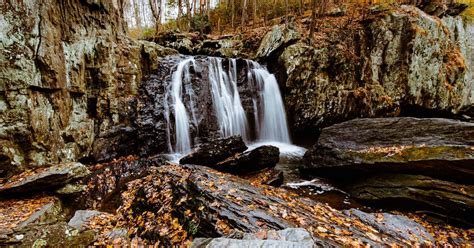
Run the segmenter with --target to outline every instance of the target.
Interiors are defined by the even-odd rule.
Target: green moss
[[[353,151],[345,152],[342,156],[347,158],[351,158],[355,160],[361,160],[365,163],[377,163],[384,162],[391,163],[389,162],[413,161],[432,160],[441,159],[445,160],[468,159],[474,159],[474,150],[472,147],[462,146],[442,146],[430,147],[426,146],[422,147],[418,146],[414,146],[410,147],[384,147],[379,150],[373,151]]]

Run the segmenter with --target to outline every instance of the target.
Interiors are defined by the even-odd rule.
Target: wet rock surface
[[[350,216],[355,216],[365,223],[371,226],[380,231],[385,232],[402,239],[415,239],[421,244],[434,244],[435,241],[432,235],[421,225],[415,222],[404,216],[390,214],[388,213],[368,213],[355,209],[351,209],[343,211]]]
[[[210,142],[202,144],[196,148],[189,154],[180,159],[180,164],[194,164],[211,166],[216,164],[236,154],[247,150],[247,147],[244,142],[241,136],[230,136],[232,137],[217,139]]]
[[[53,189],[65,185],[69,182],[83,178],[90,174],[90,171],[85,166],[80,163],[66,163],[63,164],[47,167],[25,172],[10,178],[4,183],[0,185],[0,195],[4,196],[7,195],[18,194],[30,192],[36,192],[47,189]]]
[[[432,118],[423,119],[406,117],[407,118],[385,118],[357,119],[334,125],[323,130],[316,145],[305,154],[305,161],[307,168],[329,172],[332,169],[341,173],[344,169],[349,178],[353,172],[359,170],[366,172],[402,172],[416,174],[421,174],[463,182],[470,183],[474,177],[474,171],[472,167],[474,156],[474,123],[446,119]],[[338,172],[333,174],[338,177]],[[353,174],[353,178],[358,175]]]
[[[167,165],[152,169],[148,176],[130,183],[124,195],[124,203],[118,211],[120,218],[118,223],[134,225],[144,222],[157,227],[153,229],[132,229],[132,236],[137,235],[153,243],[159,241],[165,245],[179,245],[186,240],[170,238],[175,237],[203,236],[209,237],[230,235],[234,231],[254,233],[262,229],[281,229],[297,227],[304,228],[309,231],[318,245],[331,246],[366,244],[377,246],[387,244],[413,245],[433,242],[432,237],[425,228],[410,220],[387,214],[382,220],[371,214],[338,211],[324,204],[290,194],[285,190],[262,186],[258,187],[251,186],[247,181],[233,176],[220,173],[202,166],[185,166]],[[158,231],[163,227],[172,227],[166,235]],[[406,232],[400,233],[400,226],[410,227]],[[160,215],[155,215],[156,211],[160,211]],[[411,229],[414,235],[408,235]],[[226,180],[221,179],[226,175]]]
[[[280,153],[278,148],[273,146],[261,146],[248,151],[242,153],[238,153],[221,161],[210,167],[219,171],[225,172],[233,174],[245,174],[259,171],[266,168],[270,168],[275,167],[279,160]]]
[[[398,202],[397,206],[406,203],[406,208],[410,210],[409,206],[413,206],[412,209],[422,209],[439,213],[441,218],[450,218],[461,223],[474,226],[474,219],[471,214],[474,210],[474,186],[458,184],[453,182],[438,180],[426,176],[416,175],[392,174],[384,174],[380,175],[376,175],[349,185],[346,189],[350,193],[352,197],[368,201],[368,202],[389,205],[393,202]]]
[[[76,185],[84,185],[84,190],[76,193],[66,198],[68,203],[76,208],[83,209],[96,209],[113,212],[120,204],[120,195],[123,190],[126,189],[126,184],[131,181],[146,176],[148,173],[148,168],[154,166],[165,164],[166,159],[160,156],[155,157],[138,159],[133,157],[122,158],[108,163],[98,164],[91,168],[92,174],[76,183]]]

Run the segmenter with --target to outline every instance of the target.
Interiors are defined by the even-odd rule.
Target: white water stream
[[[262,145],[273,145],[279,147],[282,156],[299,157],[303,156],[305,149],[291,144],[283,101],[275,76],[268,72],[266,68],[256,62],[248,60],[247,65],[248,69],[247,74],[248,84],[252,84],[257,90],[252,97],[253,111],[256,140],[250,141],[251,131],[240,96],[238,85],[237,64],[236,59],[225,59],[213,57],[208,57],[208,81],[212,99],[213,110],[217,118],[220,135],[224,137],[235,135],[241,135],[250,148]],[[189,57],[180,61],[177,65],[165,95],[165,114],[168,125],[167,129],[169,150],[177,157],[190,151],[192,147],[192,138],[190,132],[190,124],[191,120],[197,127],[196,109],[194,109],[195,96],[192,87],[192,77],[190,68],[198,66],[193,57]],[[171,127],[171,113],[174,118],[174,136]]]

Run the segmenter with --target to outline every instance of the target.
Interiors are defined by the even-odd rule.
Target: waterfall
[[[222,58],[215,58],[211,57],[209,60],[209,81],[211,85],[211,91],[214,109],[217,117],[220,130],[222,136],[225,137],[238,134],[242,136],[244,140],[248,141],[249,137],[247,130],[247,120],[245,112],[242,105],[237,86],[237,71],[236,60],[234,59],[229,60],[229,67],[228,71],[223,70]]]
[[[246,60],[246,68],[237,68],[237,59],[228,59],[213,57],[186,57],[178,62],[172,75],[170,84],[166,87],[165,100],[165,116],[167,123],[168,144],[170,152],[180,154],[186,153],[191,149],[193,138],[200,137],[198,127],[204,127],[202,136],[206,138],[214,129],[218,136],[225,137],[233,135],[241,135],[248,145],[253,142],[270,143],[279,147],[288,147],[291,143],[283,101],[275,75],[268,72],[266,68],[254,61]],[[245,94],[245,108],[240,94]],[[238,69],[248,70],[239,76]],[[254,119],[253,123],[248,123],[248,117]],[[191,136],[191,123],[195,128]],[[204,126],[200,125],[200,121],[205,121]],[[174,119],[170,118],[172,113]]]
[[[171,96],[171,105],[174,109],[175,137],[175,144],[174,149],[171,143],[170,125],[169,108],[169,103],[166,104],[165,110],[167,110],[166,117],[168,124],[168,128],[167,132],[168,136],[168,142],[171,152],[181,153],[182,154],[191,150],[191,142],[189,128],[189,118],[187,113],[186,108],[183,102],[183,77],[186,82],[190,82],[191,79],[189,70],[189,66],[194,60],[193,58],[189,58],[180,62],[177,66],[176,70],[172,76],[171,87],[168,91],[165,98],[168,98],[168,94]],[[192,92],[187,91],[188,94]],[[166,102],[168,99],[165,99]]]
[[[254,68],[252,70],[254,74],[258,88],[261,90],[261,99],[263,107],[263,117],[257,129],[259,132],[258,141],[273,141],[285,143],[291,143],[286,119],[286,115],[283,102],[277,81],[274,75],[269,73],[267,70],[260,65],[254,62],[253,64]]]

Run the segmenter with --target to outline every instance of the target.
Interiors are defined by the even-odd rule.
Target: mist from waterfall
[[[205,57],[205,65],[198,65],[193,57],[187,57],[179,62],[175,68],[165,94],[165,113],[167,124],[168,145],[171,153],[184,154],[190,151],[192,147],[193,137],[191,137],[191,123],[196,129],[194,134],[199,132],[198,118],[196,116],[195,104],[197,100],[193,90],[193,73],[200,71],[202,77],[208,76],[204,79],[204,84],[198,87],[208,87],[212,104],[212,110],[215,116],[221,138],[233,135],[241,135],[248,144],[252,143],[252,135],[255,142],[277,145],[281,150],[292,145],[288,129],[284,105],[277,81],[274,75],[268,72],[266,68],[254,61],[246,60],[247,71],[244,84],[255,91],[250,93],[251,106],[253,113],[246,113],[240,96],[238,84],[238,71],[236,59],[226,59],[214,57]],[[256,122],[252,123],[253,133],[248,120],[248,116],[253,118]],[[206,65],[208,69],[208,74],[202,73]]]

